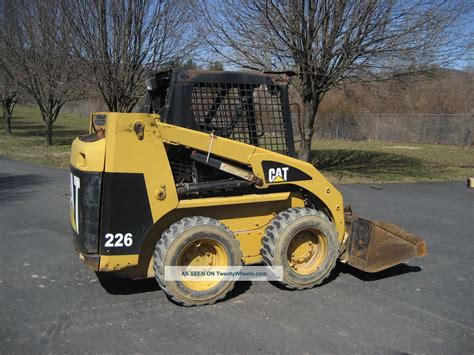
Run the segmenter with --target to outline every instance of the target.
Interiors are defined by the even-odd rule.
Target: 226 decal
[[[110,247],[128,247],[132,246],[133,242],[133,237],[132,233],[124,233],[126,234],[118,233],[114,234],[110,233],[106,233],[104,238],[106,239],[104,246],[109,248]]]

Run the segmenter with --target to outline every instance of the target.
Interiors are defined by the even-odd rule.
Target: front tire
[[[339,244],[335,227],[325,214],[319,211],[308,208],[292,208],[279,213],[270,223],[262,240],[261,254],[265,263],[270,266],[283,266],[283,278],[281,282],[286,288],[300,290],[313,287],[321,283],[327,278],[334,267],[339,254]]]
[[[231,291],[235,282],[231,281],[208,280],[200,281],[167,281],[164,277],[164,266],[238,266],[242,265],[240,246],[238,241],[227,227],[215,219],[204,217],[187,217],[171,225],[162,235],[161,239],[157,242],[154,255],[154,267],[155,277],[160,286],[170,299],[176,303],[187,306],[211,304],[225,297],[227,293]]]

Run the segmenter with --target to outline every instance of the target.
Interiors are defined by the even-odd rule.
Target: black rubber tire
[[[242,261],[240,248],[240,244],[233,234],[225,225],[214,219],[206,217],[197,216],[195,217],[186,217],[171,225],[169,229],[165,230],[156,245],[154,256],[154,267],[155,277],[161,288],[167,295],[169,299],[178,304],[186,306],[192,306],[212,304],[225,297],[234,287],[234,281],[222,281],[208,291],[197,291],[189,288],[179,281],[165,281],[164,276],[164,266],[168,265],[176,266],[179,253],[188,244],[194,240],[204,237],[218,241],[225,249],[228,259],[228,264],[232,266],[238,266],[242,265]]]
[[[262,242],[261,254],[266,265],[273,266],[283,266],[283,279],[280,283],[289,289],[296,290],[308,289],[322,283],[324,279],[328,277],[335,265],[339,254],[339,244],[337,236],[337,232],[333,224],[325,214],[320,211],[308,208],[292,208],[281,212],[275,217],[266,229]],[[306,275],[302,275],[294,272],[288,263],[287,251],[290,243],[294,236],[306,228],[314,228],[320,231],[327,241],[327,253],[319,268],[313,273]]]

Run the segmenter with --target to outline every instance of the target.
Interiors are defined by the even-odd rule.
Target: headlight
[[[93,117],[93,122],[94,126],[103,127],[105,127],[107,118],[107,115],[105,114],[94,114]]]

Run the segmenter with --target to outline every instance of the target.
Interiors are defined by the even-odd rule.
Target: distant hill
[[[403,78],[396,80],[366,84],[352,84],[340,89],[334,89],[327,94],[321,104],[319,113],[432,113],[463,113],[474,114],[474,71],[463,71],[448,69],[437,69],[425,74]]]

